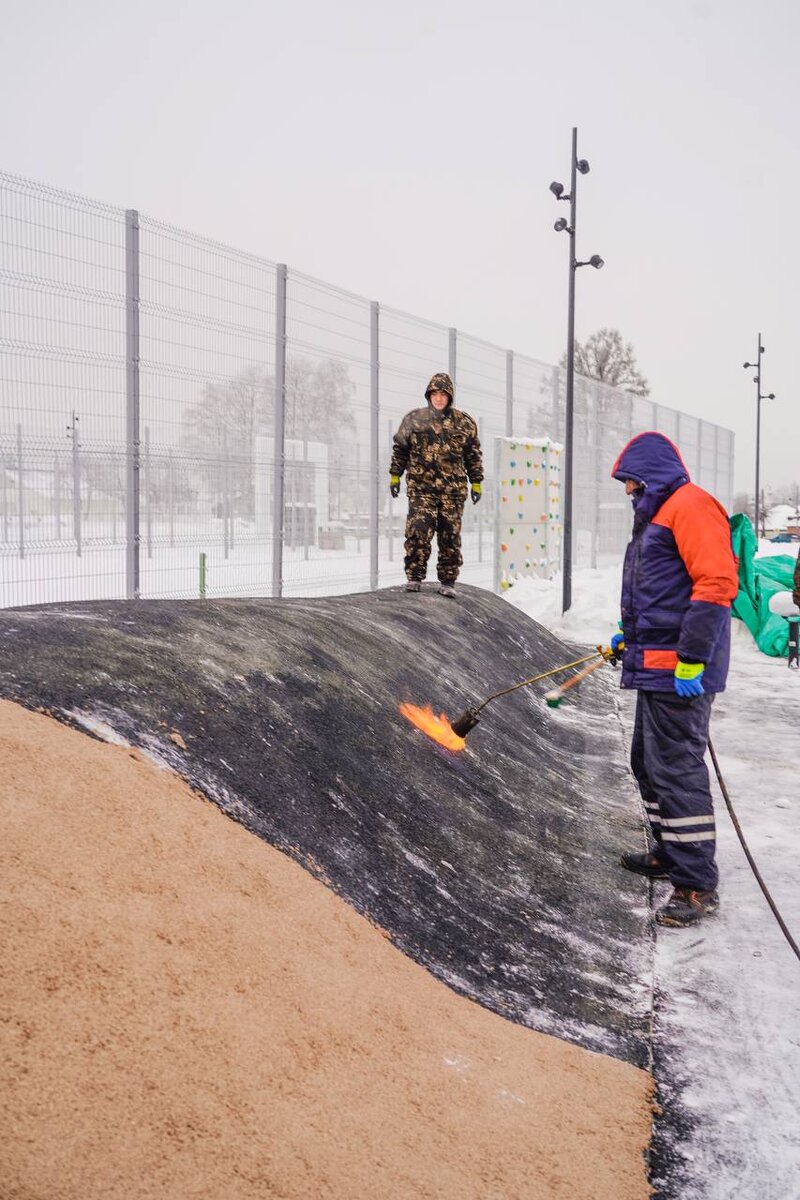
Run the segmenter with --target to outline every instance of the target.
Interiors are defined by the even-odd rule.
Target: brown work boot
[[[669,877],[666,865],[653,853],[644,853],[626,852],[621,855],[620,862],[626,869],[653,879],[665,879]]]
[[[439,593],[443,596],[450,598],[455,598],[456,592],[453,583],[445,582],[441,582],[439,588]]]
[[[696,923],[700,919],[717,911],[719,906],[719,896],[715,890],[698,890],[685,887],[676,887],[670,899],[656,914],[656,922],[664,926],[683,927]]]
[[[421,591],[422,586],[420,581],[414,580],[409,580],[405,586],[405,592],[413,592],[417,593]]]

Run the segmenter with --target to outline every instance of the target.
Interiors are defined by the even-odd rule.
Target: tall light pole
[[[761,360],[765,351],[759,331],[758,338],[758,346],[757,359],[755,363],[746,362],[742,365],[746,369],[755,368],[756,374],[753,381],[756,385],[757,410],[756,433],[754,518],[756,537],[759,538],[760,498],[760,445],[761,403],[762,399],[775,399],[775,393],[764,395],[761,391]],[[760,518],[763,520],[763,513]]]
[[[565,218],[559,218],[553,226],[557,232],[567,231],[569,235],[569,270],[565,440],[565,456],[562,506],[563,510],[563,570],[562,613],[566,613],[571,606],[572,590],[573,451],[574,403],[574,336],[575,314],[575,275],[578,267],[590,265],[599,270],[604,264],[603,258],[596,254],[586,261],[577,261],[576,253],[577,174],[587,175],[590,169],[588,160],[577,158],[577,127],[572,128],[570,191],[566,195],[563,184],[554,181],[549,186],[556,199],[570,202],[569,224]]]

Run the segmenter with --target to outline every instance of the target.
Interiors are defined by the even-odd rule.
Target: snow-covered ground
[[[712,772],[717,818],[721,905],[720,914],[689,930],[657,929],[655,957],[656,1008],[654,1028],[657,1076],[667,1119],[656,1126],[653,1169],[658,1198],[679,1200],[800,1200],[800,964],[780,931],[743,854]],[[800,944],[800,672],[788,669],[786,661],[761,655],[742,623],[734,621],[733,651],[728,690],[715,701],[711,735],[728,789],[751,851],[794,939]],[[560,582],[520,581],[505,596],[510,602],[572,642],[607,642],[618,618],[620,567],[574,573],[572,610],[562,618]],[[631,720],[633,695],[620,692],[621,716]],[[653,905],[660,905],[669,893],[668,883],[653,885]]]

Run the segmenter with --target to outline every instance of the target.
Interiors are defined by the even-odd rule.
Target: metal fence
[[[402,581],[405,498],[391,500],[387,484],[392,435],[406,410],[422,405],[424,384],[434,372],[447,368],[457,384],[457,404],[475,417],[485,449],[486,500],[464,512],[464,580],[491,587],[495,550],[494,437],[564,435],[564,374],[558,368],[360,297],[287,268],[120,209],[0,173],[0,311],[0,606],[89,598],[332,594],[394,584]],[[576,377],[574,563],[599,564],[619,558],[630,531],[630,508],[609,477],[609,468],[627,435],[649,428],[662,430],[678,443],[694,479],[729,505],[733,478],[733,435],[729,430]]]

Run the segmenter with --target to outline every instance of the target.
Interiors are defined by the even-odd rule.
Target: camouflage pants
[[[408,579],[421,581],[425,578],[434,532],[438,543],[438,555],[437,574],[440,582],[452,583],[456,580],[463,561],[461,553],[461,529],[465,495],[459,492],[438,494],[433,492],[408,490],[409,505],[405,531],[405,572]]]

